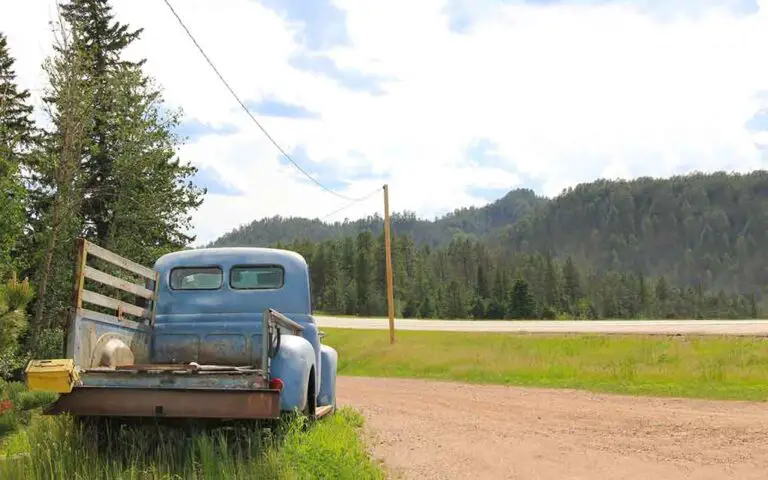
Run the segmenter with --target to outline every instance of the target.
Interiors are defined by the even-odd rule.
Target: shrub
[[[32,299],[34,294],[27,279],[20,282],[14,273],[10,280],[4,285],[0,287],[0,352],[4,352],[12,350],[18,346],[18,339],[27,330],[27,322],[25,310],[27,305]]]

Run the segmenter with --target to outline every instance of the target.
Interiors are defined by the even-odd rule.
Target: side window
[[[223,271],[218,267],[179,267],[172,270],[170,274],[170,288],[174,290],[215,290],[221,287],[223,280]]]
[[[284,270],[281,266],[273,265],[256,265],[254,266],[241,266],[233,267],[230,271],[230,286],[234,289],[280,289],[284,284]]]

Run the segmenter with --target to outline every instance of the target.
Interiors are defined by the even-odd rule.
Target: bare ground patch
[[[459,478],[584,479],[764,479],[768,469],[768,404],[755,402],[636,397],[563,390],[525,388],[407,379],[339,377],[339,403],[352,405],[360,409],[367,419],[369,442],[376,457],[381,458],[395,477],[440,479]]]

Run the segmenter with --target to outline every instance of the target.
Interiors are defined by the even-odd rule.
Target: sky
[[[766,169],[768,158],[768,0],[389,0],[171,0],[174,8],[248,108],[281,147],[316,180],[343,197],[359,198],[388,183],[391,209],[431,218],[464,206],[483,205],[516,188],[531,188],[541,195],[554,196],[567,187],[601,178],[663,177],[697,171]],[[145,31],[127,53],[131,58],[147,58],[146,71],[163,87],[166,106],[185,112],[179,132],[187,138],[178,155],[200,168],[195,182],[209,189],[202,206],[192,214],[198,245],[255,219],[277,215],[322,218],[350,203],[318,187],[284,159],[223,86],[161,0],[111,0],[118,20]],[[50,23],[56,12],[54,0],[0,0],[0,30],[7,35],[21,86],[30,89],[37,106],[45,80],[40,64],[51,51]],[[383,212],[381,195],[375,195],[325,219],[340,221]]]

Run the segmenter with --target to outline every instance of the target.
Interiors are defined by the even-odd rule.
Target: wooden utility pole
[[[390,344],[394,344],[394,303],[393,280],[392,262],[391,253],[391,232],[389,206],[388,185],[383,185],[384,201],[384,226],[385,246],[386,268],[387,294],[388,314],[389,324]]]

